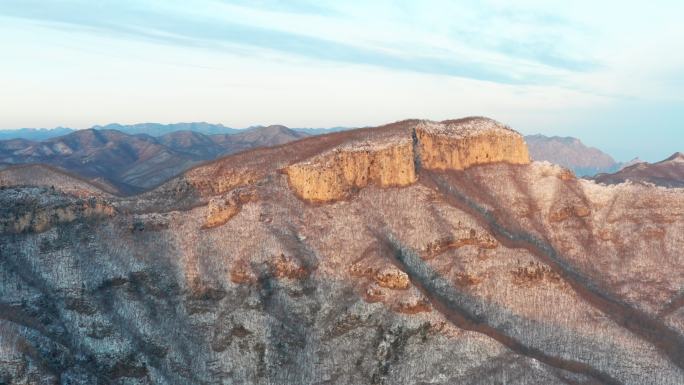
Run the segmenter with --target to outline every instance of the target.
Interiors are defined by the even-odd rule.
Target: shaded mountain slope
[[[195,168],[139,196],[108,199],[86,207],[83,199],[40,188],[19,187],[0,190],[0,206],[16,217],[27,218],[73,206],[72,216],[41,216],[40,226],[6,227],[0,233],[2,255],[0,293],[0,379],[12,383],[59,381],[80,384],[92,383],[213,384],[218,383],[297,384],[681,384],[684,380],[684,310],[681,305],[684,270],[680,251],[684,243],[684,194],[679,190],[636,185],[603,186],[576,178],[561,167],[529,160],[525,143],[519,134],[490,119],[470,118],[447,122],[405,121],[379,127],[306,138],[287,144],[241,152]]]
[[[32,142],[22,141],[26,144],[21,149],[14,146],[10,148],[4,143],[0,144],[3,162],[16,164],[29,163],[43,163],[59,167],[89,179],[102,178],[114,185],[124,194],[138,191],[142,188],[149,187],[170,177],[193,164],[193,159],[176,153],[171,149],[158,143],[153,137],[142,135],[128,135],[118,131],[89,129],[77,131],[71,134],[41,142]],[[146,179],[150,174],[154,174],[152,179]]]
[[[95,129],[79,130],[68,135],[38,142],[21,139],[0,141],[0,163],[11,164],[42,163],[59,167],[87,179],[98,179],[116,187],[120,194],[129,195],[155,186],[204,161],[211,160],[219,156],[261,146],[275,145],[298,139],[305,135],[280,126],[243,131],[233,135],[205,135],[192,131],[176,131],[156,138],[145,134],[130,135],[116,130]]]
[[[10,166],[0,170],[0,188],[20,186],[34,186],[49,187],[63,192],[69,194],[80,196],[110,196],[119,192],[115,187],[95,180],[86,180],[74,175],[69,174],[57,168],[42,164],[23,164],[25,165]]]
[[[666,159],[662,161],[655,163],[640,162],[624,168],[612,174],[599,174],[594,179],[598,182],[608,184],[616,184],[630,181],[640,183],[649,183],[660,186],[669,187],[684,187],[684,154],[678,152]]]
[[[563,166],[571,170],[578,176],[591,176],[598,173],[613,172],[618,170],[622,166],[609,155],[595,148],[586,146],[578,139],[570,137],[559,137],[557,136],[549,137],[542,135],[529,135],[525,137],[532,159],[540,161],[546,161]]]
[[[163,135],[157,138],[159,143],[178,152],[202,159],[212,159],[222,154],[226,151],[216,140],[209,136],[192,131],[177,131]]]

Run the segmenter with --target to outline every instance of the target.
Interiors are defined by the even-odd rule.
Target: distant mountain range
[[[93,129],[104,130],[115,130],[129,134],[145,134],[156,137],[179,131],[192,131],[206,135],[227,134],[232,134],[240,132],[242,130],[228,127],[221,124],[215,124],[203,122],[192,122],[190,123],[177,123],[171,124],[149,123],[142,123],[130,125],[123,125],[116,123],[109,124],[104,126],[97,125],[92,127]]]
[[[611,174],[607,173],[599,174],[593,178],[598,182],[608,184],[617,184],[629,181],[640,183],[648,183],[660,186],[669,187],[684,187],[684,154],[678,152],[664,160],[656,163],[640,162],[624,167],[620,171]]]
[[[0,167],[23,164],[46,164],[75,174],[92,182],[109,187],[107,191],[117,194],[130,195],[154,187],[200,163],[230,154],[258,147],[278,145],[305,137],[347,130],[344,126],[323,129],[309,128],[292,129],[281,125],[257,126],[246,129],[236,129],[217,124],[201,122],[171,124],[145,123],[129,125],[111,124],[80,130],[66,128],[5,130],[0,132],[0,138],[14,137],[0,141]],[[586,146],[578,138],[538,135],[529,135],[524,137],[533,160],[548,161],[572,170],[578,176],[593,178],[602,183],[618,183],[627,179],[669,186],[679,186],[684,180],[684,171],[679,176],[679,156],[652,165],[636,159],[626,163],[617,162],[609,155],[596,148]]]
[[[597,174],[614,172],[631,163],[621,163],[616,161],[609,155],[596,148],[586,146],[578,138],[537,135],[529,135],[525,137],[531,155],[534,160],[544,160],[561,165],[573,171],[577,176],[592,176]],[[143,134],[155,137],[161,137],[178,131],[193,132],[205,135],[230,135],[239,133],[245,130],[232,128],[223,125],[203,122],[165,124],[155,123],[145,123],[126,125],[115,123],[102,126],[93,126],[92,129],[101,130],[114,130],[130,135]],[[0,130],[0,140],[16,139],[45,140],[65,135],[77,131],[73,129],[60,127],[55,129],[38,129]],[[290,131],[302,133],[308,135],[317,135],[347,130],[347,127],[334,127],[330,128],[289,128]],[[254,130],[263,128],[263,126],[254,126],[247,130]],[[218,150],[209,148],[209,152]]]
[[[41,128],[26,128],[6,130],[0,130],[0,140],[22,139],[33,140],[44,140],[60,136],[66,135],[76,130],[73,129],[62,127],[52,128],[53,129]]]
[[[531,156],[534,160],[545,160],[562,166],[572,170],[577,176],[592,176],[599,173],[608,173],[618,171],[623,165],[623,163],[617,162],[609,155],[596,148],[586,146],[579,139],[571,137],[547,136],[537,134],[525,136]]]
[[[228,133],[208,135],[195,131],[172,131],[157,137],[146,134],[133,134],[111,129],[90,129],[74,131],[66,135],[39,141],[20,139],[0,141],[0,164],[11,165],[37,163],[50,165],[102,184],[114,186],[117,193],[126,195],[136,193],[155,186],[199,163],[251,148],[278,145],[307,136],[307,134],[291,130],[283,126],[270,126],[241,130],[232,130]],[[159,134],[168,128],[154,126],[147,126]],[[136,125],[135,130],[143,130],[145,125]]]
[[[103,130],[114,130],[129,134],[144,134],[156,137],[162,136],[177,131],[191,131],[200,133],[206,135],[229,134],[239,133],[245,130],[228,127],[221,124],[216,124],[204,122],[191,122],[189,123],[175,123],[171,124],[151,123],[143,123],[128,125],[113,123],[105,125],[95,125],[90,129]],[[78,130],[72,128],[58,127],[53,129],[41,128],[24,128],[18,129],[0,130],[0,140],[23,139],[39,141],[53,138],[69,134]],[[346,130],[350,128],[346,127],[332,127],[330,128],[291,128],[291,130],[301,132],[310,135],[316,135]],[[257,125],[247,128],[248,130],[262,128],[266,126]]]

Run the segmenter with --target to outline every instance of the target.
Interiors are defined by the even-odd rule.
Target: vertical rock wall
[[[435,170],[462,170],[475,165],[502,162],[513,164],[528,164],[530,161],[527,147],[522,136],[516,132],[507,128],[499,123],[488,119],[476,118],[477,119],[441,123],[423,122],[416,127],[416,135],[418,142],[420,158],[422,167]]]
[[[338,148],[330,152],[319,155],[304,162],[293,164],[285,168],[291,188],[303,199],[314,202],[328,202],[346,198],[354,190],[373,184],[381,187],[404,186],[414,183],[417,179],[416,162],[426,169],[441,170],[462,170],[475,165],[502,162],[513,164],[526,164],[530,162],[527,146],[520,134],[493,120],[485,118],[468,118],[438,123],[426,121],[421,122],[414,128],[415,138],[401,136],[390,139],[352,143],[343,148]]]
[[[413,146],[411,139],[407,138],[399,141],[379,144],[365,143],[351,147],[337,149],[329,153],[319,155],[305,162],[294,164],[285,169],[291,187],[297,195],[306,200],[316,202],[325,202],[343,199],[355,190],[373,184],[383,187],[400,186],[410,185],[416,181]]]

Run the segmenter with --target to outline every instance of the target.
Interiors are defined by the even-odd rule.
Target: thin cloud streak
[[[77,27],[109,34],[117,34],[123,37],[184,46],[210,48],[229,52],[237,46],[252,47],[287,54],[335,62],[371,65],[391,69],[461,77],[507,84],[560,84],[557,76],[549,72],[542,72],[520,66],[516,68],[489,63],[454,52],[443,51],[438,55],[416,55],[409,46],[400,51],[393,49],[375,49],[321,38],[301,33],[295,33],[235,22],[225,21],[214,18],[183,15],[150,7],[132,7],[125,8],[106,6],[97,7],[80,2],[53,3],[31,6],[30,2],[22,1],[8,4],[0,13],[9,16],[47,23],[55,28]],[[544,47],[524,46],[509,41],[498,47],[497,51],[515,58],[530,60],[557,69],[573,71],[585,71],[596,67],[586,62],[575,61],[543,52]],[[287,10],[301,11],[302,6]],[[392,41],[394,47],[402,45]]]

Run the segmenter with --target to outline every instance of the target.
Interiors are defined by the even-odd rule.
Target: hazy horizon
[[[658,1],[645,6],[636,3],[579,1],[564,5],[525,0],[512,6],[503,1],[455,2],[432,0],[418,3],[406,2],[261,1],[255,2],[236,0],[92,2],[82,1],[6,1],[0,5],[0,40],[4,49],[0,69],[4,75],[0,89],[0,129],[31,127],[59,127],[84,128],[116,122],[123,124],[209,121],[232,127],[278,124],[294,127],[373,126],[412,117],[438,120],[474,115],[490,116],[524,133],[575,137],[624,161],[637,156],[653,162],[683,149],[684,93],[684,53],[676,49],[684,35],[678,15],[684,14],[684,2]]]
[[[115,122],[104,124],[96,124],[89,127],[80,128],[66,127],[61,126],[49,128],[43,127],[26,127],[10,129],[0,129],[0,131],[23,130],[60,130],[58,129],[71,130],[101,129],[114,125],[129,126],[151,124],[172,125],[195,124],[199,124],[220,125],[228,129],[237,130],[246,130],[261,127],[267,127],[267,125],[260,124],[256,124],[245,127],[235,127],[227,124],[201,121],[202,122],[173,122],[169,123],[149,122],[141,122],[129,124],[124,124]],[[663,154],[660,158],[648,159],[644,159],[637,155],[628,159],[620,159],[607,152],[600,148],[598,149],[614,158],[616,162],[626,163],[635,159],[639,159],[651,162],[656,162],[661,161],[673,155],[674,153]],[[334,126],[320,127],[294,127],[283,125],[288,128],[297,130],[336,129],[347,129],[364,128],[367,126],[355,127]],[[565,135],[547,134],[543,134],[536,132],[524,132],[520,131],[523,135],[528,136],[542,135],[551,138],[557,137],[560,138],[572,138],[579,139],[585,146],[597,148],[586,143],[580,138]],[[684,151],[674,151],[678,153]]]

